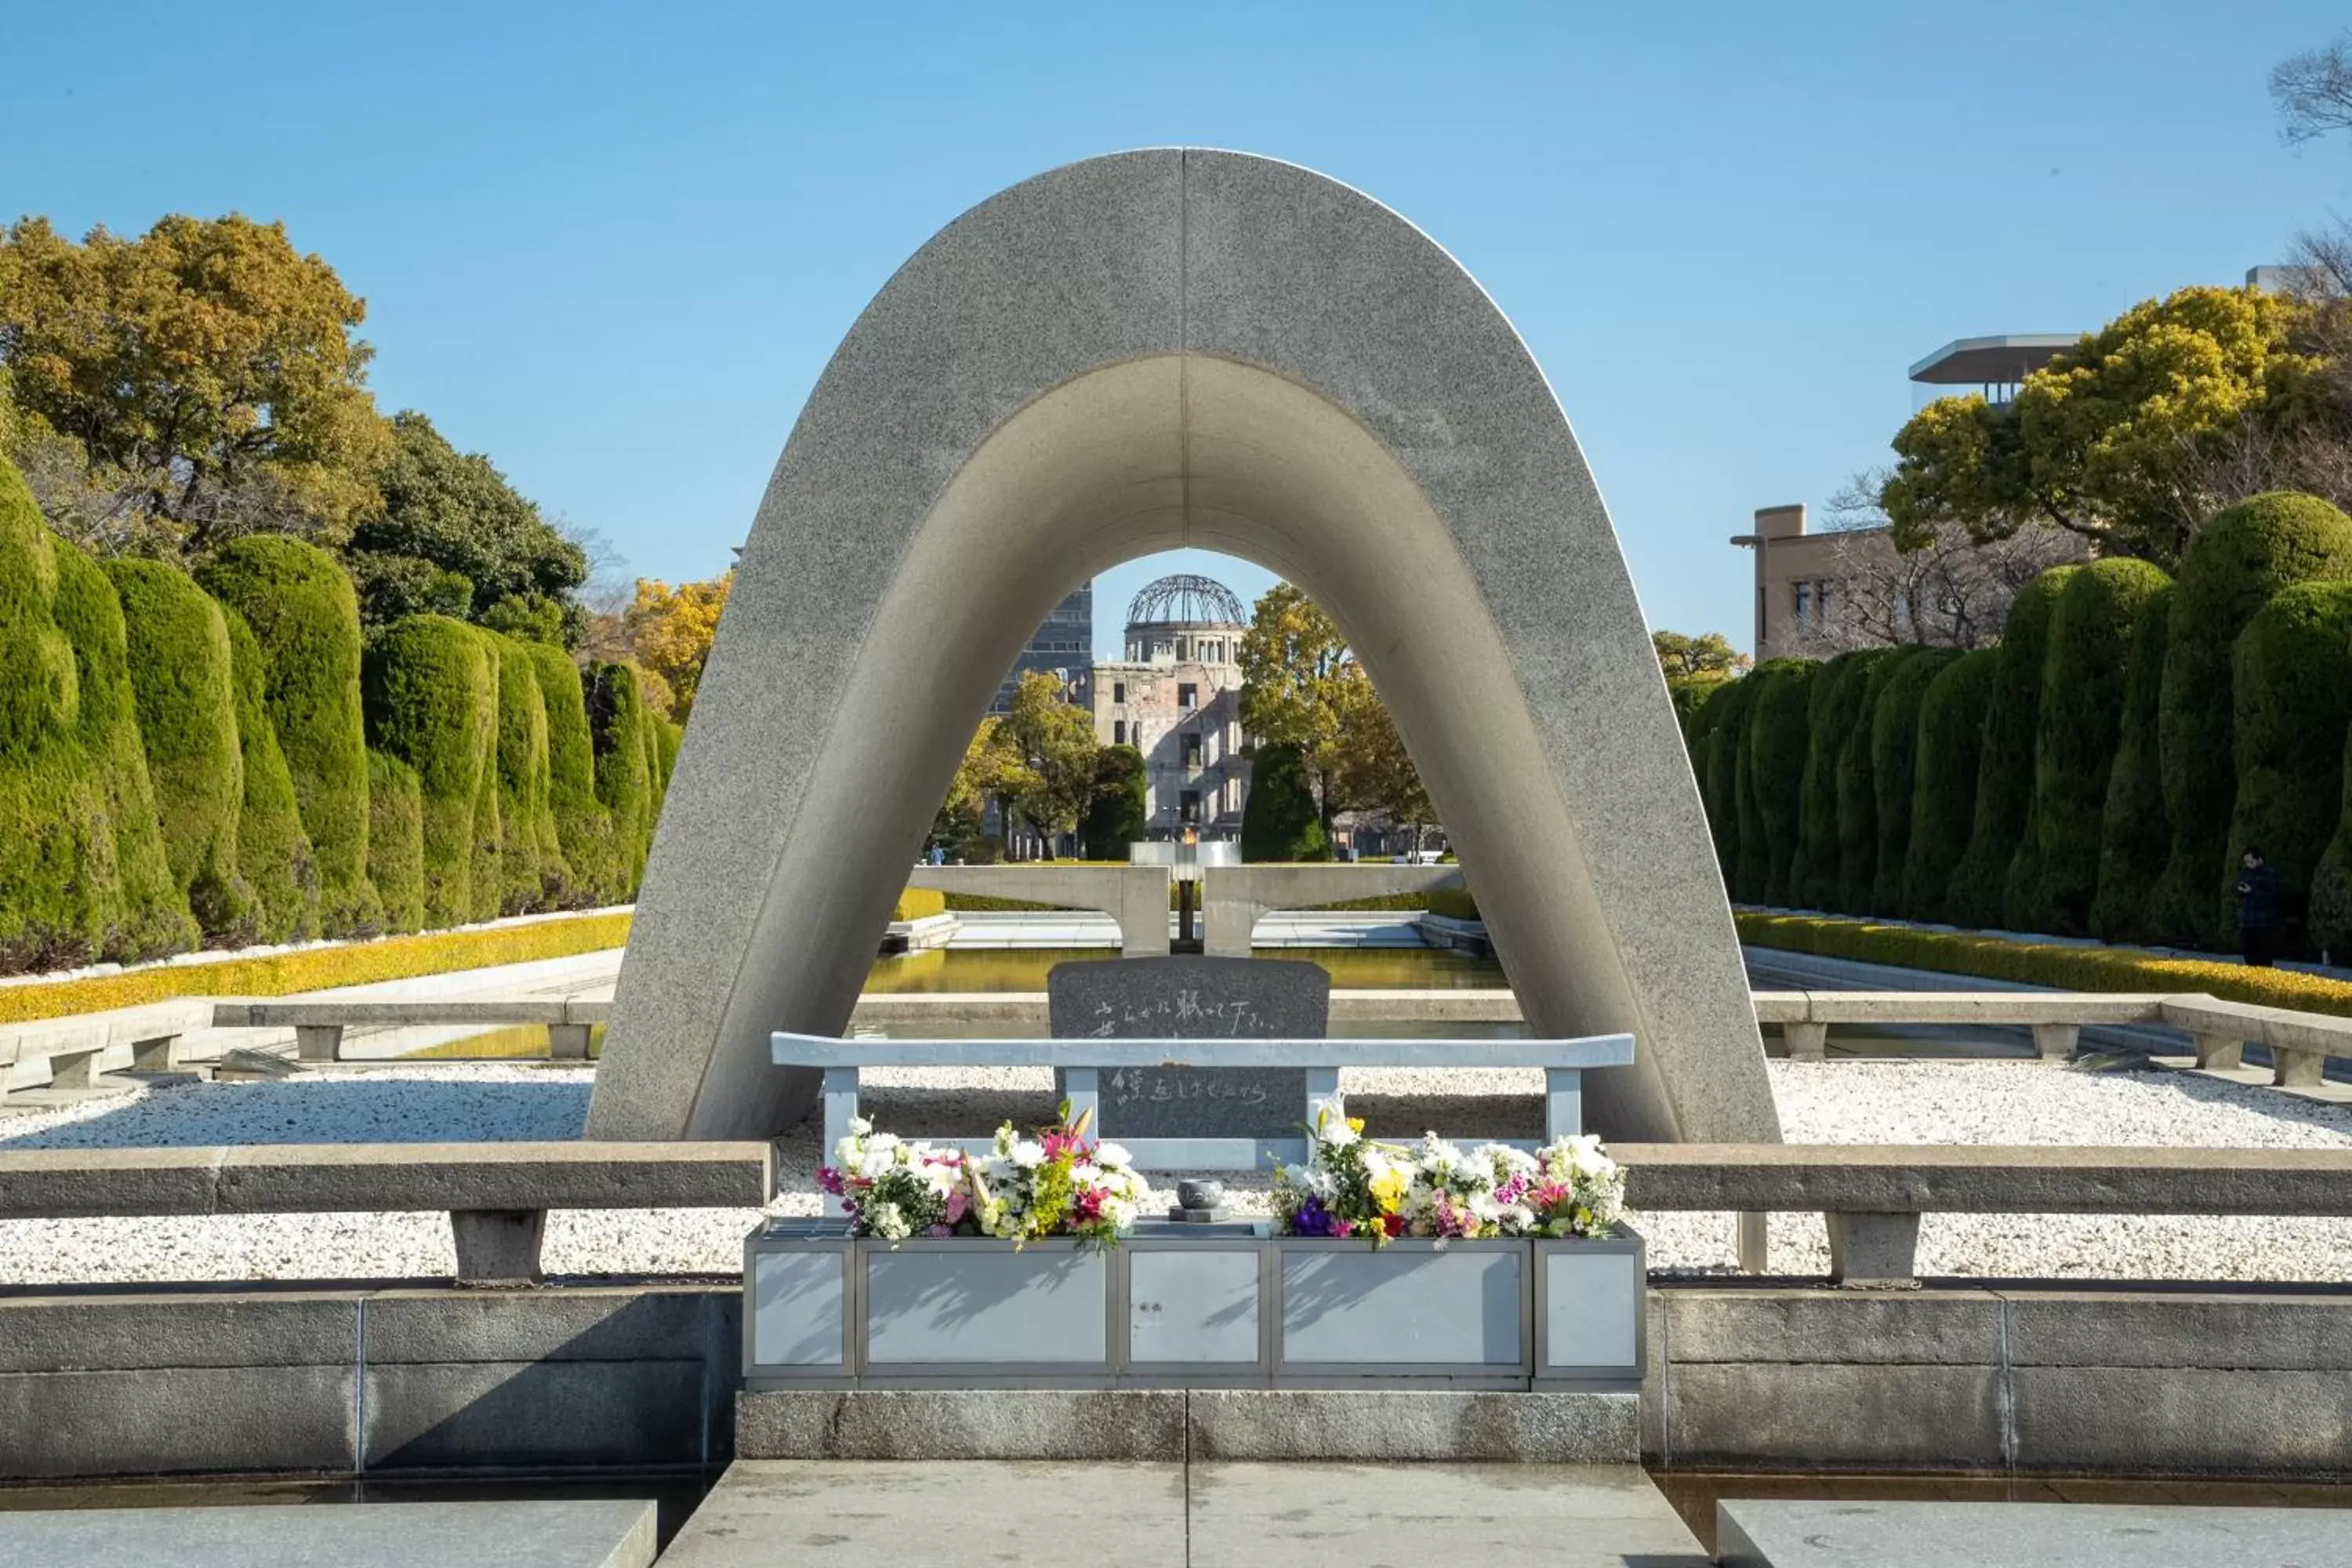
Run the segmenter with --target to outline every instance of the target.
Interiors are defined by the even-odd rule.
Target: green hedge
[[[1718,686],[1707,702],[1705,715],[1707,726],[1699,760],[1700,783],[1718,864],[1727,889],[1737,897],[1751,896],[1743,891],[1742,842],[1738,766],[1756,688],[1752,682],[1742,679]]]
[[[2045,656],[2033,763],[2033,795],[2020,852],[2012,865],[2003,921],[2012,929],[2072,935],[2088,934],[2098,877],[2103,826],[2111,770],[2117,752],[2131,648],[2139,611],[2168,584],[2161,570],[2146,562],[2117,557],[2074,570],[2059,599]]]
[[[2314,946],[2337,963],[2352,956],[2352,733],[2348,733],[2342,760],[2343,794],[2340,798],[2338,824],[2322,855],[2314,874],[2310,903],[2310,937]]]
[[[422,930],[425,921],[424,816],[418,774],[404,763],[373,749],[369,752],[370,789],[369,875],[382,900],[386,925],[392,932],[404,935]]]
[[[79,678],[73,647],[57,623],[58,547],[16,468],[0,455],[0,973],[83,963],[98,955],[122,898],[102,787],[79,731]]]
[[[551,907],[568,880],[551,804],[551,757],[548,711],[539,686],[536,660],[520,641],[493,633],[483,633],[499,663],[497,776],[500,831],[500,912],[513,915]]]
[[[548,726],[550,815],[557,835],[562,885],[548,895],[551,907],[578,907],[623,897],[614,868],[614,856],[610,816],[596,795],[593,742],[587,717],[581,671],[567,653],[546,643],[521,644],[531,661]]]
[[[612,897],[627,898],[641,882],[655,815],[654,783],[642,692],[632,666],[604,662],[591,667],[584,684],[594,758],[596,794],[611,817],[614,847]]]
[[[1975,797],[1975,815],[1968,849],[1953,872],[1945,917],[1963,924],[1992,927],[2004,921],[2009,886],[2020,858],[2033,791],[2032,758],[2037,739],[2042,675],[2056,605],[2076,567],[2061,567],[2041,574],[2021,590],[2011,608],[1997,655],[1995,677],[1987,705]]]
[[[258,900],[240,869],[237,834],[244,795],[228,632],[224,611],[183,572],[156,561],[120,559],[105,566],[123,612],[127,655],[138,730],[152,786],[166,859],[175,886],[211,945],[237,946],[255,941],[262,920]]]
[[[320,883],[321,927],[331,936],[370,934],[382,927],[382,904],[366,873],[367,785],[366,743],[360,688],[361,639],[356,595],[349,576],[329,553],[283,536],[256,534],[233,541],[197,574],[203,586],[248,623],[264,658],[264,700],[293,781],[301,823],[311,844]]]
[[[1869,674],[1884,649],[1842,653],[1823,665],[1810,688],[1806,760],[1800,788],[1799,839],[1788,882],[1788,901],[1811,908],[1835,909],[1840,899],[1839,763],[1848,741],[1854,735],[1867,691]]]
[[[2260,847],[2276,877],[2281,940],[2287,952],[2309,952],[2308,907],[2315,867],[2341,820],[2346,731],[2352,723],[2352,583],[2305,583],[2288,587],[2268,600],[2249,623],[2236,644],[2232,670],[2233,729],[2237,780],[2226,855],[2213,892],[2216,927],[2235,931],[2235,867],[2247,846]]]
[[[1904,883],[1913,819],[1920,712],[1930,684],[1960,656],[1958,650],[1921,647],[1885,666],[1884,682],[1873,705],[1870,738],[1876,842],[1869,907],[1878,912],[1897,913],[1904,908]]]
[[[2175,586],[2167,583],[2149,595],[2136,618],[2128,659],[2116,752],[2102,815],[2097,885],[2090,916],[2093,933],[2108,942],[2153,940],[2156,924],[2150,912],[2170,846],[2159,757],[2159,704]]]
[[[1080,828],[1084,854],[1092,858],[1109,859],[1124,858],[1129,844],[1142,840],[1148,833],[1146,763],[1140,752],[1130,744],[1104,747],[1097,756],[1093,794]]]
[[[127,637],[120,603],[104,571],[77,547],[60,540],[57,545],[56,623],[74,649],[79,691],[78,725],[84,748],[97,772],[113,844],[121,897],[110,917],[101,956],[123,963],[194,949],[201,940],[197,925],[171,873],[139,731],[128,667]]]
[[[2174,942],[2217,947],[2233,937],[2221,922],[2212,890],[2224,871],[2236,783],[2231,686],[2233,645],[2265,601],[2293,583],[2352,579],[2352,519],[2315,497],[2271,492],[2217,513],[2198,534],[2182,565],[2172,606],[2160,704],[2160,750],[2171,845],[2156,900],[2160,936]]]
[[[1255,753],[1240,838],[1240,851],[1244,863],[1323,861],[1331,857],[1297,746],[1287,742],[1262,744]]]
[[[1972,932],[1937,931],[1852,920],[1740,912],[1735,916],[1741,942],[1749,945],[2080,991],[2210,994],[2221,998],[2339,1016],[2352,1016],[2352,984],[2293,970],[2255,968],[2230,962],[2171,958],[2134,949],[2029,941]]]
[[[1973,834],[1978,778],[1981,770],[1985,717],[2000,667],[1999,651],[1987,648],[1966,652],[1936,675],[1922,696],[1916,735],[1912,818],[1904,868],[1902,912],[1912,919],[1940,920],[1948,907],[1952,877],[1965,856]]]
[[[422,806],[423,916],[427,926],[462,925],[475,917],[478,820],[487,779],[495,822],[495,780],[491,766],[498,722],[495,667],[482,635],[462,622],[437,616],[410,616],[385,628],[370,649],[365,668],[371,745],[415,771]],[[496,877],[495,852],[487,858],[490,876]]]
[[[1836,908],[1864,912],[1873,906],[1878,836],[1874,739],[1876,708],[1888,679],[1916,649],[1891,648],[1857,656],[1862,664],[1862,692],[1840,748],[1835,765]]]
[[[1769,903],[1790,902],[1792,868],[1797,857],[1801,826],[1800,809],[1808,751],[1811,695],[1819,666],[1803,659],[1780,658],[1762,662],[1746,679],[1757,683],[1743,752],[1748,775],[1741,789],[1744,801],[1753,804],[1757,840],[1762,848],[1761,863],[1756,869],[1757,897]],[[1744,847],[1748,841],[1750,823],[1744,805],[1741,823],[1744,872],[1747,868]]]

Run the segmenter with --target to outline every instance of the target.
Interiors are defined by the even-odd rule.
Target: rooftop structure
[[[2068,333],[2021,333],[1965,338],[1949,342],[1911,366],[1907,377],[1915,384],[1936,386],[1979,387],[1990,401],[2004,401],[2024,378],[2080,341],[2079,335]]]

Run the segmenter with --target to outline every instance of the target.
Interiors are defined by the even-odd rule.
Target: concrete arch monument
[[[1378,202],[1307,169],[1234,153],[1161,148],[1059,167],[992,197],[946,226],[899,269],[851,329],[808,399],[766,490],[702,684],[644,882],[588,1121],[592,1137],[766,1136],[806,1110],[815,1083],[769,1064],[771,1030],[837,1033],[846,1021],[895,898],[978,716],[1032,627],[1073,583],[1129,557],[1189,543],[1250,558],[1303,586],[1338,619],[1388,702],[1463,859],[1532,1029],[1550,1034],[1633,1031],[1639,1065],[1597,1076],[1586,1093],[1592,1123],[1617,1138],[1776,1140],[1778,1123],[1722,879],[1642,613],[1602,500],[1546,378],[1503,314],[1443,248]]]

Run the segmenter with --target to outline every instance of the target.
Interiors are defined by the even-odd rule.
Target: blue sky
[[[2340,6],[2282,0],[2255,6],[1979,0],[1960,7],[1874,4],[1103,5],[414,4],[396,8],[250,0],[189,23],[184,5],[119,0],[106,6],[26,6],[8,19],[10,131],[0,142],[0,210],[136,231],[167,210],[280,218],[368,299],[381,403],[425,409],[459,446],[488,451],[529,495],[612,542],[635,573],[678,579],[724,568],[808,388],[854,316],[903,258],[959,211],[1040,168],[1120,147],[1185,142],[1255,150],[1318,167],[1392,205],[1449,247],[1511,315],[1549,374],[1607,495],[1653,625],[1748,634],[1746,557],[1723,542],[1761,504],[1822,501],[1853,468],[1876,463],[1914,402],[1904,367],[1954,336],[2088,328],[2138,299],[2277,258],[2294,229],[2352,210],[2352,147],[2281,148],[2263,83],[2271,64],[2352,22]],[[1100,580],[1098,643],[1116,644],[1118,611],[1158,559]],[[1212,561],[1244,594],[1265,574]]]

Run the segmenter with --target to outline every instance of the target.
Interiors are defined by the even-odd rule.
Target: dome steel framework
[[[1164,576],[1147,584],[1130,602],[1126,618],[1128,625],[1188,625],[1245,626],[1249,620],[1238,597],[1223,584],[1202,575],[1181,574]]]

